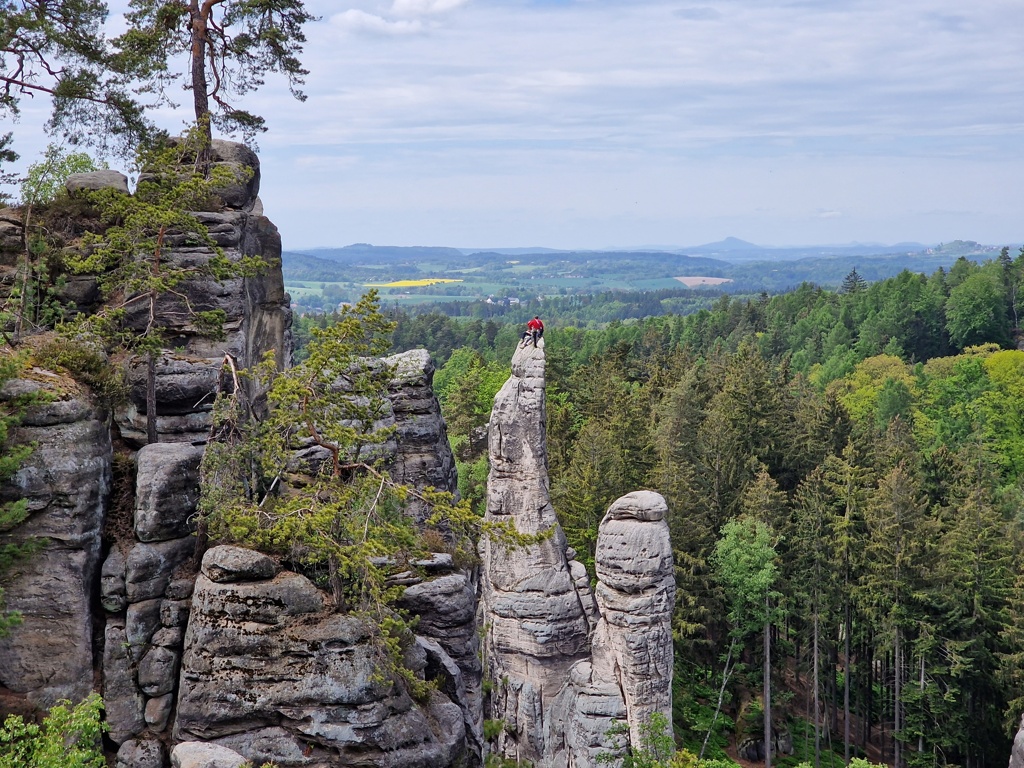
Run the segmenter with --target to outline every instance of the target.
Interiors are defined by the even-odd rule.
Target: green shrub
[[[101,736],[107,725],[101,722],[102,700],[98,694],[93,694],[75,707],[68,701],[63,701],[54,706],[41,724],[26,722],[21,716],[10,715],[0,729],[0,768],[105,768],[106,763],[102,750]]]

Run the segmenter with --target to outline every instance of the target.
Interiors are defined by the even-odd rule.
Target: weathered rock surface
[[[1022,715],[1018,731],[1014,739],[1008,768],[1024,768],[1024,715]]]
[[[152,740],[133,740],[125,741],[118,750],[116,768],[164,768],[164,747],[160,742]]]
[[[245,256],[261,256],[268,265],[263,274],[220,282],[208,279],[192,280],[180,288],[193,311],[224,311],[224,341],[202,336],[191,321],[183,299],[168,292],[159,298],[155,312],[163,333],[180,352],[162,352],[156,362],[157,426],[161,442],[203,442],[208,435],[213,398],[224,353],[235,356],[241,368],[257,363],[266,351],[273,350],[280,367],[288,363],[291,348],[290,325],[291,317],[279,264],[282,243],[276,227],[256,207],[259,184],[259,161],[254,153],[243,145],[214,140],[214,162],[245,171],[245,179],[217,191],[227,209],[195,213],[229,260],[236,261]],[[140,358],[128,365],[129,403],[114,414],[123,437],[137,446],[146,444],[146,361]],[[162,257],[169,264],[186,267],[204,264],[213,256],[213,249],[185,242],[180,234],[170,233]],[[141,331],[149,322],[148,302],[134,302],[128,306],[127,325]]]
[[[214,582],[204,574],[223,554],[218,546],[207,553],[194,593],[181,670],[175,740],[203,740],[232,748],[254,762],[272,761],[281,766],[325,766],[358,765],[439,767],[451,765],[465,749],[464,713],[442,693],[434,693],[426,704],[417,705],[402,690],[379,677],[381,660],[364,625],[359,619],[332,612],[323,594],[303,576],[284,571],[264,581]]]
[[[651,491],[635,491],[612,503],[599,528],[596,555],[598,620],[592,637],[592,657],[573,666],[567,683],[549,709],[547,746],[552,767],[597,768],[599,755],[613,752],[616,744],[605,734],[618,721],[625,720],[629,724],[631,744],[641,743],[638,729],[656,712],[662,713],[671,724],[671,690],[673,655],[671,621],[675,589],[673,560],[664,498]]]
[[[436,643],[444,654],[428,652],[428,664],[436,664],[437,668],[429,672],[428,677],[452,680],[452,687],[442,691],[462,708],[470,752],[478,764],[483,760],[483,734],[482,667],[479,654],[480,644],[476,620],[477,602],[475,586],[467,573],[457,572],[407,586],[398,605],[419,618],[416,628],[420,640]],[[448,669],[447,659],[456,669]]]
[[[440,407],[432,388],[434,365],[426,350],[418,349],[385,358],[385,363],[395,366],[395,375],[389,387],[389,394],[396,426],[396,445],[394,458],[388,462],[388,470],[397,482],[420,488],[429,486],[454,493],[457,489],[457,476],[454,458],[448,440],[446,426],[440,411]],[[420,524],[429,513],[420,501],[412,499],[408,511]]]
[[[622,693],[628,717],[631,743],[640,744],[639,727],[648,721],[653,713],[660,711],[671,724],[671,687],[673,668],[671,620],[675,596],[674,566],[664,497],[650,491],[637,491],[622,497],[611,505],[599,528],[595,562],[598,580],[596,595],[600,616],[593,640],[593,666],[596,679],[616,679]]]
[[[8,382],[0,396],[4,400],[19,393],[45,390],[57,399],[31,409],[14,435],[15,442],[35,444],[22,469],[1,489],[0,502],[23,498],[28,502],[29,518],[10,535],[14,543],[36,538],[47,541],[41,550],[14,567],[13,576],[5,585],[7,609],[21,611],[23,620],[0,644],[0,684],[24,696],[35,706],[48,707],[63,698],[79,701],[92,690],[94,659],[91,591],[99,564],[103,515],[111,477],[111,444],[103,413],[65,381],[36,370],[39,381],[15,380]]]
[[[65,183],[65,187],[68,193],[73,195],[80,192],[98,191],[104,189],[113,189],[126,195],[129,193],[127,176],[115,170],[102,169],[89,172],[69,175]]]
[[[585,568],[566,545],[548,496],[544,402],[544,342],[538,347],[518,348],[512,360],[512,375],[496,396],[490,424],[490,459],[487,517],[491,520],[512,520],[520,533],[552,532],[543,543],[509,550],[492,542],[484,544],[483,615],[487,631],[485,642],[492,686],[489,716],[506,724],[495,746],[501,755],[556,768],[597,768],[599,755],[615,751],[616,743],[606,734],[619,720],[628,722],[631,743],[640,744],[639,728],[657,711],[671,720],[672,641],[671,626],[675,581],[665,499],[656,493],[642,490],[628,494],[611,505],[599,529],[596,556],[597,590],[592,592]]]
[[[264,554],[244,548],[226,545],[221,545],[210,550],[203,556],[202,573],[210,580],[218,583],[266,580],[276,575],[279,569],[274,560]]]
[[[181,743],[175,746],[171,754],[172,768],[239,768],[247,762],[245,758],[232,750],[218,745],[190,741]]]
[[[505,730],[499,738],[498,750],[506,757],[536,761],[545,756],[545,708],[561,689],[573,664],[589,656],[589,623],[566,556],[566,543],[549,498],[545,425],[544,342],[539,347],[518,348],[512,360],[512,375],[496,396],[489,427],[490,468],[486,519],[497,522],[511,521],[519,532],[528,534],[551,532],[548,538],[539,543],[513,549],[487,539],[483,545],[482,597],[490,678],[494,686],[491,698],[491,718],[505,721]]]
[[[199,487],[199,466],[205,449],[187,444],[157,443],[144,446],[137,455],[136,505],[134,523],[136,537],[142,542],[164,541],[188,536],[194,529]]]

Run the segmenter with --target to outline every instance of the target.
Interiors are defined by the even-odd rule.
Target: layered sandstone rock
[[[35,445],[25,463],[1,491],[0,502],[27,498],[29,518],[11,533],[11,541],[18,544],[32,537],[43,543],[42,549],[14,566],[10,580],[4,583],[7,609],[21,612],[22,623],[0,642],[0,685],[25,696],[31,705],[46,708],[65,698],[80,701],[92,690],[94,662],[92,607],[92,589],[100,559],[103,516],[110,485],[112,452],[105,415],[69,381],[44,371],[34,370],[35,380],[9,380],[0,395],[4,401],[28,392],[44,392],[54,400],[31,408],[13,436],[15,442]]]
[[[418,488],[432,487],[454,493],[457,489],[457,476],[454,458],[448,441],[446,425],[441,415],[440,406],[432,388],[434,365],[427,350],[419,349],[384,358],[385,364],[394,366],[394,375],[389,385],[388,397],[391,404],[396,430],[394,454],[388,461],[388,469],[395,481]],[[411,499],[407,511],[421,525],[428,513],[426,506],[415,499]]]
[[[489,539],[483,545],[482,608],[487,629],[485,655],[493,688],[490,701],[491,718],[505,723],[497,748],[502,755],[515,759],[537,761],[545,755],[544,712],[563,685],[573,664],[589,656],[589,627],[586,608],[576,587],[566,552],[566,543],[549,497],[545,425],[544,342],[538,347],[518,348],[512,360],[512,375],[496,396],[489,427],[490,468],[486,517],[489,521],[513,523],[518,531],[525,534],[548,533],[546,540],[523,547],[509,547]]]
[[[229,260],[237,261],[246,256],[260,256],[268,266],[258,276],[221,281],[194,278],[178,289],[178,294],[167,292],[159,297],[155,313],[160,329],[176,352],[165,351],[156,359],[157,427],[161,442],[203,442],[209,431],[212,406],[224,353],[232,354],[243,368],[258,362],[266,351],[273,351],[280,367],[289,361],[291,316],[280,268],[281,238],[275,226],[265,217],[258,197],[260,174],[258,157],[244,145],[218,140],[213,141],[213,162],[242,172],[238,182],[217,191],[223,208],[194,213]],[[138,357],[128,366],[129,402],[115,413],[122,437],[140,447],[146,442],[146,382],[149,370],[146,360]],[[168,234],[161,257],[169,265],[188,267],[203,264],[214,255],[210,246],[193,244],[179,234]],[[191,321],[192,312],[223,310],[225,339],[212,339],[201,334]],[[148,302],[129,303],[126,325],[141,331],[150,323]],[[80,178],[72,175],[67,184],[80,184]]]
[[[671,622],[675,585],[665,501],[660,495],[646,490],[628,494],[612,504],[600,526],[596,554],[597,590],[592,593],[585,569],[567,548],[548,496],[544,407],[544,346],[519,348],[512,360],[512,375],[496,397],[490,425],[491,472],[488,483],[488,519],[495,521],[510,520],[524,533],[549,532],[547,540],[524,548],[507,548],[495,543],[484,543],[483,617],[487,630],[485,649],[493,688],[490,717],[503,722],[503,730],[493,746],[503,756],[534,761],[543,766],[593,768],[619,745],[607,732],[620,721],[628,722],[631,744],[639,743],[639,728],[657,711],[671,721],[672,642]]]
[[[439,690],[420,705],[380,672],[383,663],[367,627],[357,618],[333,612],[324,594],[303,576],[285,570],[267,579],[258,557],[252,558],[252,567],[240,567],[236,549],[217,546],[206,553],[193,597],[192,615],[186,636],[174,740],[210,742],[233,749],[256,763],[271,761],[280,766],[333,766],[352,765],[441,767],[452,765],[465,750],[464,714]],[[406,661],[422,672],[428,665],[428,652],[415,645]],[[431,649],[439,659],[457,667],[439,647]]]

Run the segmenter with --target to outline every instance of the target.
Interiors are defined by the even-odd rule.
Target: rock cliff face
[[[629,723],[631,743],[639,743],[638,727],[659,711],[671,721],[672,642],[670,621],[676,589],[664,498],[650,491],[633,492],[613,503],[601,524],[596,553],[597,578],[596,601],[585,571],[566,542],[551,505],[548,489],[544,397],[544,342],[539,347],[519,348],[512,359],[512,376],[497,394],[490,424],[487,518],[495,521],[512,520],[521,533],[548,533],[542,542],[514,549],[486,541],[483,547],[482,613],[486,630],[485,655],[492,687],[489,716],[503,725],[494,748],[504,756],[550,766],[596,766],[598,756],[615,748],[605,733],[620,719]]]
[[[632,734],[654,712],[670,713],[672,566],[663,498],[647,491],[626,495],[609,508],[598,537],[596,591],[558,524],[548,491],[543,343],[516,351],[511,376],[496,398],[489,431],[488,519],[542,537],[530,546],[512,547],[495,540],[482,543],[482,569],[458,567],[449,554],[438,553],[401,575],[401,608],[419,619],[404,663],[437,688],[421,702],[384,678],[372,634],[359,619],[332,611],[331,598],[304,577],[257,553],[225,546],[203,551],[195,532],[199,474],[222,357],[229,352],[245,367],[273,349],[283,365],[290,355],[290,317],[279,268],[260,277],[222,284],[195,281],[184,289],[195,309],[223,309],[228,319],[226,341],[212,342],[175,318],[184,317],[169,298],[157,310],[176,351],[165,351],[157,363],[157,443],[145,445],[145,365],[128,363],[129,403],[109,416],[70,380],[39,369],[0,390],[0,401],[42,388],[53,397],[30,411],[16,437],[36,444],[26,465],[0,491],[0,500],[27,498],[30,514],[14,538],[45,538],[49,545],[23,564],[6,587],[8,607],[21,611],[25,622],[0,642],[0,705],[45,708],[61,698],[80,699],[96,688],[104,696],[110,740],[118,747],[117,768],[159,768],[271,761],[283,767],[376,766],[383,768],[474,768],[484,760],[484,709],[503,726],[491,750],[541,766],[596,766],[598,755],[614,748],[605,733],[618,719],[628,721]],[[432,384],[433,364],[422,349],[389,358],[396,371],[388,391],[395,436],[379,452],[396,481],[455,492],[455,465]],[[216,142],[216,161],[251,168],[251,179],[223,191],[224,209],[199,214],[230,258],[258,254],[271,263],[280,255],[280,239],[259,204],[256,157],[239,146]],[[0,211],[0,283],[11,273],[22,241],[18,219]],[[115,446],[134,460],[134,494],[111,496]],[[170,237],[165,258],[189,264],[210,257],[210,252]],[[99,302],[95,279],[76,279],[68,289],[82,309]],[[107,172],[71,181],[80,188],[124,185],[123,177]],[[422,523],[427,509],[413,505],[407,512]]]
[[[258,162],[243,147],[215,141],[215,161],[252,169],[249,181],[221,191],[224,209],[197,214],[230,259],[259,254],[271,266],[261,277],[217,283],[194,280],[183,289],[194,309],[224,309],[227,339],[215,343],[179,321],[174,301],[165,299],[156,312],[176,351],[165,351],[157,363],[157,444],[145,445],[145,364],[128,363],[129,402],[110,419],[71,380],[34,370],[30,380],[8,382],[0,400],[43,387],[56,397],[31,412],[16,437],[37,443],[28,463],[2,490],[4,499],[28,498],[31,515],[15,538],[46,537],[50,545],[22,565],[6,588],[9,607],[21,611],[25,621],[0,643],[0,701],[5,708],[48,707],[61,698],[80,699],[95,688],[104,695],[111,740],[118,746],[119,768],[165,768],[175,733],[229,743],[254,758],[270,755],[281,765],[349,764],[444,766],[458,760],[474,765],[482,755],[479,644],[475,621],[475,578],[440,556],[422,566],[426,575],[411,581],[404,607],[423,618],[409,662],[425,676],[447,681],[428,703],[420,704],[380,687],[374,676],[375,655],[364,628],[326,611],[323,596],[302,576],[243,568],[232,573],[229,558],[214,558],[200,576],[195,525],[199,468],[222,357],[229,352],[245,367],[272,349],[283,363],[291,355],[290,316],[279,265],[280,239],[258,202]],[[422,349],[391,358],[397,373],[388,390],[396,436],[383,450],[388,467],[397,480],[419,487],[456,488],[454,461],[431,382],[434,366]],[[134,449],[134,508],[111,507],[112,433],[115,441]],[[0,282],[15,273],[24,239],[18,214],[0,211]],[[233,702],[221,682],[267,661],[268,648],[283,675],[301,667],[302,677],[273,683],[272,663],[263,677],[247,680],[246,696]],[[68,186],[79,189],[114,187],[127,194],[123,175],[109,172],[74,177]],[[95,278],[82,277],[66,290],[81,310],[100,303]],[[193,264],[211,253],[169,236],[164,258]],[[241,621],[213,606],[236,598],[243,590],[252,597]],[[207,677],[208,666],[217,663],[217,677]]]
[[[175,740],[201,740],[232,748],[255,762],[271,761],[280,766],[333,766],[350,765],[448,767],[465,751],[466,735],[462,709],[439,691],[421,705],[380,675],[381,655],[362,620],[331,611],[324,594],[303,576],[277,569],[268,557],[232,547],[216,547],[206,553],[193,598],[193,611],[186,636]],[[458,668],[436,643],[416,645],[407,661],[415,671],[423,671],[431,664]]]
[[[29,518],[13,532],[12,541],[19,543],[31,537],[48,542],[40,551],[16,565],[12,579],[5,584],[7,609],[20,611],[24,621],[0,642],[0,684],[38,707],[49,707],[61,699],[81,700],[92,690],[94,671],[92,589],[101,555],[101,532],[111,476],[111,444],[104,413],[70,381],[36,370],[36,380],[11,380],[0,394],[2,401],[32,391],[44,391],[55,399],[31,409],[14,437],[17,442],[34,443],[35,448],[25,464],[3,489],[1,500],[28,499]]]

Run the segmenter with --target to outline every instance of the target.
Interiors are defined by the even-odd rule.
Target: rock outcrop
[[[289,363],[291,314],[280,268],[281,240],[277,229],[263,214],[263,207],[258,197],[260,174],[257,155],[243,145],[217,140],[213,141],[213,162],[241,171],[240,181],[217,191],[223,208],[194,213],[229,260],[237,261],[246,256],[260,256],[268,267],[258,276],[226,280],[192,279],[180,289],[185,299],[169,292],[159,296],[155,312],[161,331],[175,351],[164,351],[156,363],[157,427],[161,442],[203,442],[210,429],[210,415],[224,353],[232,354],[243,368],[258,362],[266,351],[273,351],[280,367]],[[139,357],[128,368],[129,402],[114,415],[123,438],[139,447],[146,442],[146,398],[147,362]],[[170,265],[187,267],[207,262],[214,254],[209,246],[192,244],[173,234],[169,236],[161,258]],[[223,310],[225,339],[212,339],[199,333],[183,303],[186,298],[192,311]],[[136,302],[128,306],[127,325],[142,331],[150,321],[147,302]],[[68,180],[69,187],[82,182],[77,175]]]
[[[1022,716],[1018,731],[1014,739],[1008,768],[1024,768],[1024,716]]]
[[[432,487],[454,493],[457,489],[457,476],[454,458],[448,440],[446,426],[440,412],[440,406],[432,388],[434,364],[426,350],[418,349],[385,358],[385,363],[394,367],[394,374],[388,392],[396,429],[394,454],[388,461],[388,469],[395,481],[418,488]],[[422,502],[412,499],[406,511],[421,524],[428,513]]]
[[[92,590],[101,556],[101,536],[105,506],[110,487],[112,452],[105,414],[69,380],[35,369],[32,380],[9,380],[0,395],[4,401],[31,392],[41,392],[53,399],[31,408],[13,436],[15,442],[35,446],[22,467],[4,487],[0,502],[27,499],[29,517],[11,535],[12,544],[32,538],[43,544],[41,550],[15,565],[5,585],[7,609],[21,612],[22,623],[0,642],[0,685],[24,697],[33,706],[46,708],[65,698],[80,701],[92,690],[95,661],[93,646]]]
[[[597,767],[599,755],[610,753],[615,746],[605,734],[620,719],[629,723],[631,744],[642,743],[638,727],[659,712],[671,723],[671,691],[673,656],[671,621],[675,592],[673,561],[664,497],[650,491],[637,491],[622,497],[611,505],[599,527],[596,554],[598,620],[592,639],[592,658],[573,666],[568,681],[550,711],[548,747],[553,766]]]
[[[332,611],[325,595],[303,576],[284,570],[270,577],[259,555],[246,556],[233,547],[215,547],[206,553],[194,593],[182,667],[175,740],[210,742],[235,750],[254,762],[272,761],[281,767],[358,765],[442,767],[452,765],[465,749],[464,715],[460,707],[438,690],[421,705],[381,673],[382,659],[367,627],[357,618]],[[422,672],[428,668],[430,651],[454,670],[458,666],[436,645],[411,649],[407,663]]]
[[[492,687],[489,716],[503,725],[493,748],[505,757],[529,760],[544,766],[597,766],[599,755],[616,749],[606,732],[620,720],[629,724],[631,743],[639,743],[639,727],[658,711],[671,720],[671,687],[673,656],[670,625],[676,587],[664,498],[650,490],[628,494],[612,504],[600,526],[596,557],[597,587],[595,597],[584,569],[567,546],[548,493],[544,396],[544,342],[537,347],[518,347],[512,362],[512,375],[496,396],[489,427],[490,473],[488,480],[487,519],[513,522],[521,534],[546,533],[544,540],[521,548],[489,542],[483,544],[482,613],[486,630],[485,657]]]
[[[590,656],[589,629],[586,610],[574,582],[566,553],[567,545],[550,500],[546,450],[544,354],[542,346],[518,348],[512,360],[512,374],[496,396],[489,427],[490,474],[488,478],[486,519],[499,523],[510,522],[522,534],[547,534],[547,539],[522,547],[513,547],[488,539],[483,543],[482,608],[487,629],[485,654],[492,691],[490,699],[491,719],[504,722],[496,749],[505,757],[536,762],[545,756],[544,713],[562,687],[573,664]]]

